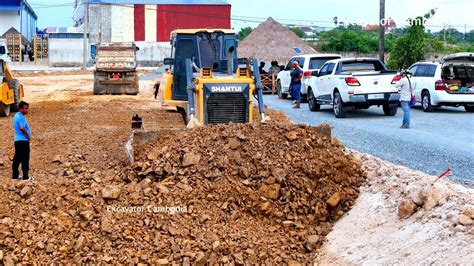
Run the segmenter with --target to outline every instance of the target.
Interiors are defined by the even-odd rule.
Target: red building
[[[170,41],[170,32],[176,29],[197,28],[218,28],[231,29],[231,5],[225,0],[87,0],[89,4],[89,27],[92,40],[98,42],[131,41],[164,42]],[[82,2],[85,0],[76,0],[76,10],[74,16],[76,22],[76,26],[81,26],[84,15]],[[113,27],[120,27],[119,29]]]

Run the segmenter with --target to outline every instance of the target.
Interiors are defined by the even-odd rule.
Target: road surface
[[[322,106],[320,112],[311,112],[306,104],[302,104],[299,110],[292,109],[292,100],[282,100],[273,95],[264,95],[266,107],[284,112],[295,123],[317,125],[321,123],[329,123],[333,128],[333,135],[344,142],[347,147],[376,156],[385,160],[412,168],[433,175],[440,175],[448,168],[452,168],[453,174],[450,178],[455,181],[474,188],[474,114],[465,112],[463,107],[455,108],[443,107],[432,113],[424,113],[419,105],[412,108],[411,129],[400,129],[403,113],[400,107],[395,117],[387,117],[383,115],[382,109],[374,106],[366,110],[359,110],[349,113],[345,119],[336,119],[330,106]]]

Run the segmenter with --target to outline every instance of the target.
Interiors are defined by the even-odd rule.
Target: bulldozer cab
[[[172,40],[172,44],[174,55],[172,60],[173,86],[172,90],[173,100],[178,100],[185,101],[188,99],[186,73],[186,59],[191,59],[193,63],[193,73],[198,73],[201,68],[210,68],[215,75],[224,75],[228,74],[232,75],[236,70],[238,66],[236,50],[237,42],[235,37],[235,33],[223,31],[208,31],[204,30],[195,32],[191,31],[178,31],[173,33]],[[229,61],[233,64],[229,67]]]

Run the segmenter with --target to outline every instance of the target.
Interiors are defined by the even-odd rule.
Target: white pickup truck
[[[337,54],[303,54],[301,55],[293,56],[289,61],[284,70],[279,72],[277,78],[277,93],[280,99],[286,99],[289,93],[289,89],[291,81],[291,69],[294,61],[298,61],[299,65],[303,72],[303,75],[301,91],[301,96],[303,100],[307,100],[307,93],[305,84],[306,84],[314,71],[318,71],[324,63],[330,60],[342,58],[342,56]]]
[[[337,118],[344,118],[346,115],[346,111],[356,109],[367,109],[371,106],[375,105],[383,107],[383,111],[386,116],[394,116],[397,112],[400,95],[399,90],[394,86],[401,77],[394,71],[389,71],[379,59],[361,58],[348,59],[337,59],[326,62],[310,79],[307,86],[308,96],[308,103],[310,111],[319,111],[321,105],[326,104],[333,105],[334,113]]]

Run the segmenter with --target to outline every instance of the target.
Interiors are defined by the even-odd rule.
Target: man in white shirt
[[[403,73],[401,78],[397,83],[395,86],[396,88],[400,89],[401,96],[400,99],[402,109],[404,113],[403,120],[402,124],[400,128],[403,129],[408,129],[410,126],[410,102],[412,97],[413,91],[413,84],[409,79],[408,75],[405,73]]]

